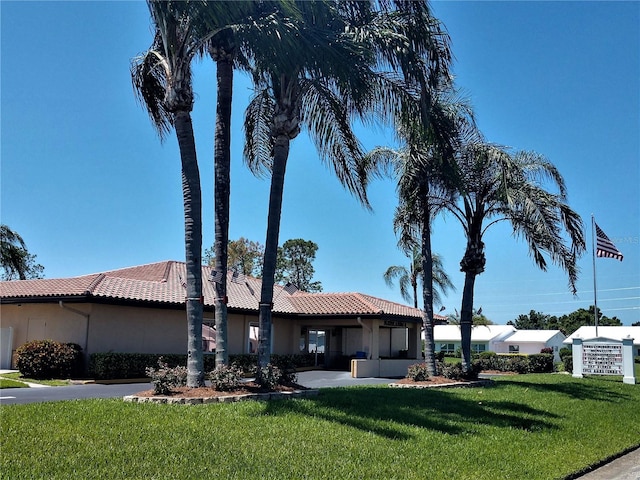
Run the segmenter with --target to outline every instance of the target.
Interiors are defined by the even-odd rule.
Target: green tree
[[[241,237],[237,240],[229,240],[227,249],[228,257],[228,269],[241,274],[260,278],[262,269],[262,258],[264,254],[264,246],[258,242],[252,241]],[[210,266],[216,268],[216,264],[214,247],[206,250],[204,256],[205,262]]]
[[[409,258],[410,262],[409,268],[403,265],[397,266],[390,266],[385,272],[383,276],[386,283],[389,287],[393,287],[394,280],[397,279],[402,297],[405,301],[413,303],[414,308],[418,308],[418,287],[423,280],[423,261],[419,246],[413,245]],[[442,305],[442,299],[441,294],[445,296],[450,289],[455,291],[455,287],[448,276],[443,267],[442,258],[437,254],[433,254],[433,280],[434,286],[433,295],[434,303]]]
[[[515,326],[518,330],[533,330],[540,329],[544,330],[553,329],[558,329],[558,318],[541,312],[536,312],[535,310],[531,310],[529,314],[521,314],[513,321],[506,322],[507,324]]]
[[[188,387],[204,386],[202,339],[202,316],[203,312],[202,291],[202,205],[200,179],[191,116],[194,99],[191,76],[191,63],[213,32],[204,29],[207,23],[197,2],[147,0],[155,32],[151,48],[133,60],[131,70],[134,88],[138,98],[146,108],[162,141],[171,129],[175,129],[180,153],[185,226],[186,290],[186,309],[188,338],[187,351]]]
[[[1,280],[14,280],[39,279],[44,277],[44,267],[36,262],[36,255],[29,253],[25,243],[21,236],[12,230],[6,225],[2,224],[0,227],[0,268],[2,269]]]
[[[577,310],[566,315],[562,315],[559,319],[559,329],[567,336],[573,333],[582,326],[591,326],[595,325],[595,308],[592,304],[588,309],[580,308]],[[602,315],[600,308],[598,308],[598,326],[622,326],[622,322],[616,317],[609,318],[609,317]]]
[[[322,286],[320,281],[312,281],[315,270],[313,266],[318,246],[315,242],[302,239],[291,239],[284,242],[283,246],[278,248],[278,254],[277,265],[275,275],[275,281],[280,283],[285,282],[289,282],[296,286],[300,291],[309,292],[322,292]]]
[[[582,219],[567,205],[567,193],[564,180],[556,168],[539,154],[528,152],[509,153],[506,149],[482,142],[466,144],[457,159],[461,182],[457,190],[457,204],[446,198],[441,198],[442,205],[458,219],[463,227],[467,242],[466,250],[460,264],[465,277],[461,311],[461,333],[464,370],[469,369],[471,360],[470,348],[474,289],[476,277],[483,272],[486,263],[483,236],[489,227],[500,221],[509,221],[516,236],[524,238],[536,265],[543,270],[547,270],[547,260],[544,254],[548,255],[551,261],[567,272],[570,289],[575,293],[575,285],[578,275],[577,258],[586,250]],[[548,190],[544,182],[550,183],[558,192]]]

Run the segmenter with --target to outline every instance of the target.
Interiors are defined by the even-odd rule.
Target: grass
[[[28,388],[30,387],[26,384],[22,382],[10,379],[0,378],[0,389],[17,388]]]
[[[1,406],[0,437],[1,441],[0,478],[95,479],[190,479],[209,478],[320,479],[329,478],[352,479],[482,478],[505,479],[559,479],[637,444],[640,437],[639,386],[599,378],[574,379],[568,375],[528,375],[498,380],[492,388],[409,390],[378,386],[322,390],[317,398],[282,401],[189,406],[127,403],[117,400],[92,400]]]
[[[22,377],[19,372],[12,372],[10,373],[5,373],[0,376],[1,379],[8,379],[23,383],[24,382],[47,385],[52,386],[64,386],[70,384],[69,380],[55,379],[48,380],[34,379]]]

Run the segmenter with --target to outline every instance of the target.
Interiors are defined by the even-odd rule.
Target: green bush
[[[56,342],[51,340],[38,340],[28,342],[19,347],[16,352],[17,356],[16,365],[23,377],[38,379],[68,378],[76,376],[81,372],[82,358],[82,348],[76,344]]]
[[[257,369],[256,382],[262,387],[272,390],[277,386],[282,383],[282,372],[275,364],[270,363],[263,367]]]
[[[477,361],[472,361],[469,371],[465,372],[463,369],[462,363],[438,363],[437,368],[440,375],[446,378],[458,380],[477,380],[481,369],[481,364]]]
[[[429,376],[426,363],[418,363],[409,366],[408,371],[406,378],[408,378],[414,381],[423,381],[427,380]]]
[[[146,375],[150,377],[154,386],[154,393],[160,395],[166,395],[171,393],[171,387],[185,386],[187,382],[187,369],[183,366],[170,367],[165,363],[161,356],[158,360],[158,368],[147,367],[145,371]]]
[[[550,373],[554,371],[554,357],[552,353],[541,353],[539,354],[533,354],[528,356],[529,364],[528,373]]]
[[[241,384],[243,376],[243,370],[235,365],[226,366],[222,365],[217,367],[212,371],[207,374],[207,377],[211,382],[213,388],[219,391],[232,391],[238,389]]]
[[[151,354],[129,353],[119,353],[109,352],[107,353],[95,353],[90,356],[89,367],[89,375],[98,380],[140,378],[147,377],[146,369],[151,366],[157,365],[159,358],[171,368],[179,366],[183,366],[187,364],[187,358],[186,354]],[[210,371],[215,368],[215,355],[204,355],[204,372]]]
[[[573,364],[572,355],[565,355],[563,359],[562,358],[563,367],[566,372],[573,372]]]
[[[562,347],[559,351],[559,356],[562,361],[564,361],[565,357],[570,356],[572,356],[572,348],[570,347]]]

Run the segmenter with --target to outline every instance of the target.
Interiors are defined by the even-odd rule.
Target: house
[[[571,347],[574,338],[580,338],[584,340],[592,340],[597,338],[613,340],[619,342],[626,338],[633,338],[633,356],[640,356],[640,326],[598,326],[596,335],[596,326],[582,326],[568,337],[564,341],[565,346]]]
[[[560,330],[518,330],[496,344],[496,353],[511,353],[534,354],[540,353],[543,348],[552,348],[555,362],[560,362],[559,350],[563,347],[563,342],[566,337]]]
[[[3,365],[9,364],[16,348],[30,340],[48,339],[79,344],[87,356],[99,352],[162,353],[184,353],[187,345],[187,333],[185,311],[185,288],[186,270],[184,262],[167,261],[71,278],[27,280],[0,282],[0,298],[2,326],[0,360]],[[323,366],[349,368],[351,357],[359,357],[353,376],[368,376],[405,375],[407,367],[421,356],[421,333],[422,315],[420,310],[361,293],[307,293],[275,285],[272,317],[272,353],[289,354],[318,351],[322,339]],[[228,272],[228,350],[230,354],[254,353],[258,328],[258,307],[261,283],[259,279]],[[209,279],[213,269],[205,266],[203,270],[204,317],[203,346],[205,351],[211,351],[215,345],[214,312],[214,285]]]
[[[476,325],[472,327],[471,342],[471,351],[474,353],[480,353],[486,351],[492,351],[496,352],[498,348],[503,348],[498,344],[516,331],[515,327],[508,325]],[[455,353],[461,346],[461,336],[460,327],[456,325],[436,325],[434,328],[434,336],[436,352]]]

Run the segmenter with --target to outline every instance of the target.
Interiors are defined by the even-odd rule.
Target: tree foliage
[[[580,308],[573,312],[558,317],[545,314],[531,310],[529,314],[521,314],[513,321],[506,322],[513,325],[518,329],[530,329],[559,330],[566,336],[570,335],[582,326],[593,326],[595,323],[595,308],[592,304],[588,309]],[[610,318],[603,314],[598,307],[598,326],[622,326],[622,322],[618,318],[614,316]]]
[[[228,261],[228,269],[241,274],[260,278],[262,270],[262,259],[264,252],[264,246],[260,243],[242,237],[236,240],[229,240],[227,249]],[[215,267],[215,261],[214,246],[205,251],[204,260],[209,266]]]
[[[322,291],[322,286],[320,281],[313,281],[313,276],[315,271],[312,263],[315,259],[316,253],[318,249],[318,245],[312,241],[299,238],[297,239],[291,239],[284,242],[283,246],[278,248],[278,256],[275,277],[276,281],[282,283],[288,282],[294,285],[300,290],[306,292],[318,292]]]
[[[36,262],[36,255],[29,253],[22,237],[4,224],[0,226],[0,267],[2,270],[0,277],[3,280],[15,280],[38,279],[44,277],[44,267]]]

